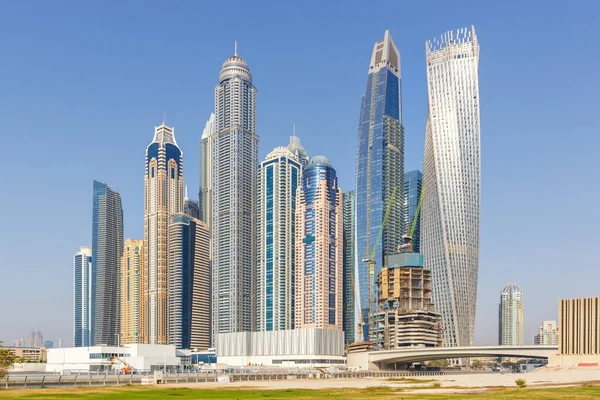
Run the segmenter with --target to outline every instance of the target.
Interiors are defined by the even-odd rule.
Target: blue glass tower
[[[404,134],[402,125],[400,63],[399,53],[388,30],[386,30],[384,40],[376,43],[372,55],[365,94],[362,99],[358,135],[356,178],[356,216],[355,293],[359,301],[355,316],[357,321],[363,320],[365,324],[362,330],[362,340],[369,340],[368,334],[369,296],[369,286],[375,287],[375,282],[369,282],[368,264],[362,260],[371,259],[375,261],[375,278],[384,264],[384,256],[394,253],[405,230],[404,225],[403,199],[404,185]],[[384,218],[389,203],[390,210],[386,223],[382,230]],[[357,341],[361,340],[356,332]]]
[[[112,189],[107,185],[94,180],[93,187],[92,265],[91,288],[91,295],[93,303],[91,309],[91,345],[99,344],[114,345],[118,344],[118,335],[120,331],[119,318],[120,304],[120,264],[123,251],[123,215],[120,194]]]
[[[407,232],[410,232],[418,206],[419,200],[421,195],[422,183],[422,173],[418,170],[412,170],[414,171],[407,172],[404,177],[404,188],[405,210],[405,217],[407,229]],[[413,249],[415,253],[420,253],[420,213],[416,220],[415,229],[412,237]]]

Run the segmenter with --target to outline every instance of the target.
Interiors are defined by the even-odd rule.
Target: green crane
[[[390,211],[392,205],[397,191],[397,187],[394,187],[394,189],[386,207],[386,211],[374,246],[369,258],[362,259],[362,261],[368,264],[369,280],[369,287],[368,285],[369,293],[369,336],[372,336],[372,331],[374,327],[371,318],[374,311],[374,279],[375,263],[376,265],[375,257],[378,245],[381,239]],[[362,335],[362,331],[364,323],[364,315],[363,315],[358,327],[359,335]]]

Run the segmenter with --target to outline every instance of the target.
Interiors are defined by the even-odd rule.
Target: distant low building
[[[46,367],[46,372],[57,373],[81,373],[118,371],[127,366],[131,368],[133,373],[137,372],[157,370],[179,370],[181,365],[181,359],[177,354],[175,346],[171,345],[129,344],[121,347],[117,346],[101,346],[58,348],[49,350]]]
[[[216,335],[216,354],[218,364],[232,366],[248,366],[253,365],[291,367],[325,367],[333,365],[345,365],[344,348],[344,332],[337,329],[301,328],[300,329],[272,331],[227,333]]]
[[[565,299],[559,300],[558,315],[559,315],[558,322],[560,327],[558,345],[558,354],[549,358],[548,365],[583,366],[598,366],[600,363],[600,297],[589,297],[587,298]]]
[[[48,340],[44,341],[44,347],[47,349],[53,348],[54,346],[54,344],[52,340]]]
[[[540,326],[538,334],[534,336],[534,345],[558,345],[558,327],[556,321],[543,321],[542,327]]]
[[[0,347],[0,349],[8,349],[16,356],[23,359],[23,361],[28,362],[45,362],[47,358],[47,352],[45,347]]]

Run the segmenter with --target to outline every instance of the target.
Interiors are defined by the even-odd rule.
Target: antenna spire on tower
[[[296,134],[296,125],[294,121],[293,126],[293,135],[295,138]]]
[[[237,41],[234,41],[234,56],[237,56]]]
[[[166,125],[166,112],[164,112],[163,119],[163,124]]]

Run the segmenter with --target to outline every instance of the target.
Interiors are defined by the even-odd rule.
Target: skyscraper
[[[257,329],[261,331],[284,330],[294,329],[294,283],[295,261],[296,197],[297,189],[301,185],[302,166],[297,158],[288,147],[277,147],[262,161],[258,174],[258,201],[257,205],[258,225],[257,239],[258,243],[257,266]]]
[[[92,248],[88,246],[82,246],[75,254],[73,258],[73,273],[74,277],[73,288],[73,339],[74,347],[82,347],[91,345],[91,309],[93,306],[93,301],[91,289],[92,285]]]
[[[143,303],[141,307],[140,329],[149,344],[167,344],[167,302],[169,253],[168,244],[169,232],[168,230],[172,215],[183,211],[184,189],[183,166],[183,155],[175,140],[174,129],[169,127],[164,123],[156,128],[153,140],[146,148],[144,242],[145,260],[142,276]]]
[[[355,270],[355,217],[356,212],[355,191],[350,191],[343,194],[343,329],[345,333],[345,344],[354,343],[357,339],[355,334],[356,328],[355,314],[356,310],[356,299],[354,295],[354,286],[355,280],[354,276]]]
[[[338,185],[336,171],[324,156],[316,156],[309,162],[302,175],[302,181],[297,199],[296,218],[296,228],[295,313],[295,328],[317,328],[342,330],[342,306],[343,234],[343,203],[342,192]]]
[[[187,193],[187,185],[185,188],[184,204],[183,213],[188,216],[197,219],[201,218],[200,217],[200,210],[199,203],[195,201],[188,198]]]
[[[534,345],[558,345],[558,327],[556,321],[543,321],[543,324],[540,326],[538,334],[534,336]]]
[[[422,173],[418,170],[414,170],[409,172],[405,173],[404,180],[405,221],[407,232],[410,232],[414,222],[415,226],[414,234],[412,236],[412,242],[414,253],[420,253],[420,212],[415,222],[414,220],[421,195],[422,183]]]
[[[123,252],[123,214],[120,194],[112,189],[106,184],[94,181],[93,186],[92,264],[92,293],[93,303],[91,321],[92,345],[99,344],[112,345],[117,344],[120,331],[119,323],[120,319],[120,265]]]
[[[197,219],[181,213],[172,215],[169,234],[168,310],[167,314],[168,326],[168,343],[184,349],[207,349],[211,346],[210,335],[210,303],[211,299],[210,284],[209,239],[208,227]]]
[[[426,42],[426,49],[429,113],[426,128],[423,180],[424,191],[421,214],[421,239],[420,248],[425,260],[425,267],[432,271],[434,302],[442,317],[444,346],[468,346],[473,344],[477,288],[479,249],[480,182],[480,133],[478,73],[479,46],[474,28],[447,32],[441,38]]]
[[[523,294],[521,289],[515,283],[510,283],[501,291],[501,300],[499,306],[499,345],[524,345],[524,317]]]
[[[359,308],[356,312],[356,319],[368,320],[369,308],[369,276],[368,265],[361,260],[370,258],[375,245],[375,278],[384,264],[384,256],[394,253],[404,231],[403,193],[404,183],[404,135],[402,123],[401,97],[400,57],[389,31],[385,31],[384,40],[375,44],[372,55],[365,94],[362,98],[358,134],[356,174],[356,233],[355,294],[359,299]],[[390,204],[390,212],[382,233],[381,239],[377,241],[388,204]],[[368,340],[368,334],[365,328],[363,340]]]
[[[294,134],[290,138],[290,142],[287,147],[296,157],[302,166],[305,167],[308,163],[308,157],[303,146],[302,146],[300,142],[300,138],[296,136],[295,127],[294,123]]]
[[[202,136],[200,146],[200,179],[199,202],[199,207],[200,215],[199,219],[210,227],[211,210],[210,212],[212,192],[211,186],[212,172],[212,165],[211,154],[215,129],[215,114],[212,112],[209,119],[206,123]]]
[[[125,242],[120,271],[121,288],[120,317],[120,344],[146,343],[146,339],[143,332],[140,331],[140,302],[142,295],[140,291],[141,287],[141,282],[140,278],[145,254],[143,246],[143,240],[134,240],[128,237]]]
[[[256,291],[255,273],[256,265],[256,196],[258,161],[258,137],[256,133],[256,89],[252,84],[252,78],[247,63],[236,53],[228,58],[223,65],[219,76],[219,82],[215,89],[215,129],[211,143],[211,213],[211,259],[213,275],[213,324],[213,334],[254,330],[256,311],[255,307]]]
[[[38,327],[37,331],[36,328],[32,330],[29,336],[28,342],[28,346],[31,347],[43,347],[44,342],[42,333],[41,332]]]

